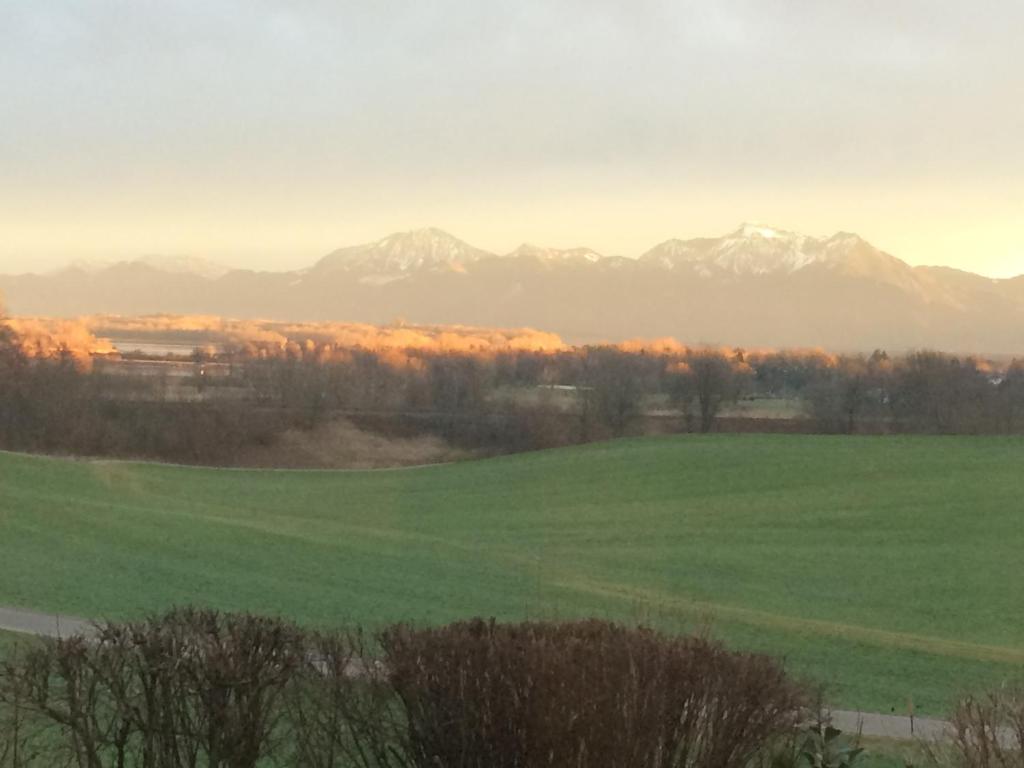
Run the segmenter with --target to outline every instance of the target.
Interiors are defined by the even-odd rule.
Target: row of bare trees
[[[313,420],[334,408],[390,409],[405,412],[434,411],[454,418],[446,424],[452,432],[457,420],[509,412],[522,419],[522,403],[507,394],[554,386],[574,392],[573,412],[578,418],[566,443],[630,433],[660,398],[682,417],[686,430],[706,432],[715,430],[724,408],[742,398],[773,398],[803,402],[808,430],[824,432],[1006,433],[1024,431],[1024,359],[997,366],[981,359],[924,351],[893,357],[879,351],[869,355],[826,356],[820,353],[745,353],[737,350],[627,351],[615,346],[598,346],[551,354],[533,352],[507,353],[490,357],[429,354],[401,367],[382,363],[372,352],[361,351],[348,362],[322,364],[298,359],[274,358],[241,364],[240,374],[260,402],[300,403]],[[532,403],[533,410],[543,410],[543,403]]]
[[[285,430],[312,430],[340,416],[360,419],[363,427],[402,435],[430,432],[464,448],[493,452],[531,450],[664,429],[708,432],[719,429],[724,408],[743,398],[772,398],[803,402],[805,415],[791,424],[799,431],[842,432],[1008,433],[1024,431],[1024,360],[997,366],[979,359],[923,351],[893,358],[880,351],[868,356],[831,356],[818,352],[764,352],[666,347],[591,346],[549,353],[527,350],[480,354],[439,352],[435,350],[332,350],[328,356],[315,346],[294,345],[272,355],[246,356],[237,350],[195,359],[193,375],[184,379],[195,392],[188,399],[168,395],[167,380],[140,365],[97,365],[86,371],[80,359],[61,349],[49,357],[27,357],[0,321],[0,447],[46,452],[143,457],[197,463],[230,464],[247,448],[272,445]],[[756,430],[770,422],[747,420],[741,427]],[[652,412],[670,418],[659,425]]]
[[[311,633],[282,620],[185,609],[140,624],[101,624],[93,635],[34,644],[0,663],[0,765],[4,768],[50,767],[87,768],[250,768],[287,765],[296,768],[551,768],[740,768],[793,732],[806,715],[806,694],[771,657],[730,652],[705,638],[668,636],[598,621],[504,625],[481,619],[428,630],[394,625],[369,641],[360,633]]]
[[[811,380],[805,394],[808,410],[820,431],[849,433],[865,430],[876,431],[880,428],[901,432],[955,434],[972,433],[1016,433],[1024,431],[1024,361],[1015,361],[997,371],[973,357],[964,358],[926,351],[909,354],[894,360],[883,354],[842,357]]]
[[[525,450],[577,443],[635,432],[651,396],[662,392],[702,430],[710,430],[721,404],[738,396],[741,375],[727,358],[713,354],[697,355],[670,371],[667,358],[625,352],[611,347],[593,347],[548,359],[527,352],[487,358],[463,354],[421,355],[398,362],[374,351],[354,350],[342,360],[326,361],[299,356],[232,361],[227,375],[204,377],[209,361],[198,362],[189,381],[199,396],[184,398],[169,396],[166,378],[132,365],[82,367],[80,359],[59,351],[50,357],[27,357],[8,339],[0,339],[0,447],[41,452],[142,457],[197,463],[230,464],[245,447],[271,444],[286,429],[312,430],[339,416],[363,415],[376,428],[433,432],[462,447],[498,452]]]
[[[308,415],[310,423],[333,409],[391,410],[405,412],[430,412],[456,417],[491,415],[523,411],[518,396],[525,392],[556,389],[573,393],[570,411],[578,418],[582,439],[625,434],[645,412],[651,397],[664,396],[700,431],[710,431],[722,407],[750,389],[751,369],[737,356],[711,350],[699,350],[675,355],[628,351],[610,345],[585,347],[570,352],[544,353],[525,351],[486,356],[418,351],[401,365],[387,362],[371,351],[357,349],[343,360],[327,362],[299,357],[273,357],[236,363],[234,378],[223,382],[249,391],[256,402],[291,407]],[[545,405],[532,402],[534,410]]]

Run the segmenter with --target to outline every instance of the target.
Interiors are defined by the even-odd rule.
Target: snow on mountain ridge
[[[665,241],[643,254],[638,260],[667,269],[688,268],[704,277],[789,274],[817,265],[866,277],[876,268],[884,281],[910,286],[914,281],[908,266],[875,248],[855,234],[841,232],[826,238],[814,237],[758,223],[744,223],[737,230],[720,237]],[[340,249],[322,259],[310,272],[356,271],[364,283],[382,285],[421,271],[465,272],[472,264],[499,256],[475,247],[439,229],[427,228],[393,234],[371,243]],[[577,263],[581,265],[608,263],[608,258],[589,248],[556,249],[524,243],[502,258],[533,258],[548,264]]]
[[[734,235],[742,238],[759,237],[770,239],[791,236],[793,233],[760,224],[745,222],[739,228]]]
[[[779,272],[794,272],[816,261],[815,253],[807,248],[808,242],[813,239],[800,234],[762,225],[745,223],[735,232],[720,239],[719,244],[715,247],[711,261],[722,270],[739,274],[763,274]]]
[[[144,256],[136,261],[157,270],[175,274],[192,274],[211,279],[216,279],[231,271],[228,267],[201,257],[181,256]]]
[[[544,248],[527,243],[523,244],[505,256],[509,258],[520,257],[531,257],[542,261],[551,262],[583,261],[591,263],[595,263],[603,259],[603,255],[589,248],[579,247],[568,249]]]
[[[425,228],[390,235],[375,242],[340,249],[325,257],[314,267],[314,271],[354,270],[384,274],[407,273],[422,270],[464,271],[467,265],[485,258],[495,257],[492,253],[478,249],[444,231],[434,228]]]
[[[640,259],[671,269],[687,266],[704,276],[790,274],[814,265],[821,265],[832,268],[844,268],[856,261],[859,265],[856,271],[861,272],[876,262],[889,269],[904,264],[873,247],[855,234],[840,232],[828,238],[819,238],[764,225],[745,223],[735,231],[722,237],[664,241],[642,255]]]
[[[869,244],[857,235],[843,231],[823,239],[757,223],[744,223],[736,230],[718,238],[670,239],[640,255],[638,262],[666,269],[688,269],[703,277],[791,274],[812,266],[819,266],[866,278],[874,277],[909,288],[916,281],[909,266]],[[473,246],[440,229],[427,228],[391,234],[374,242],[338,249],[300,273],[304,278],[332,272],[355,272],[361,282],[378,286],[409,277],[416,272],[464,272],[472,265],[488,258],[532,258],[546,264],[611,265],[612,260],[587,247],[563,249],[542,247],[525,243],[502,257]],[[231,270],[202,258],[150,256],[127,262],[76,262],[72,268],[92,273],[116,267],[141,265],[170,274],[194,274],[214,280]]]

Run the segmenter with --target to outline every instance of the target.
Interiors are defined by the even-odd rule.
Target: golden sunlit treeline
[[[84,322],[76,320],[68,320],[49,318],[14,317],[6,319],[6,324],[14,334],[22,353],[30,357],[53,357],[59,354],[67,354],[75,358],[80,366],[90,367],[93,356],[113,354],[116,350],[108,340],[95,336]]]
[[[237,320],[208,316],[183,316],[163,315],[127,317],[105,315],[84,317],[75,321],[94,336],[139,340],[149,339],[182,343],[192,342],[201,347],[226,348],[239,353],[262,357],[313,351],[326,358],[337,349],[410,350],[487,354],[508,350],[558,351],[567,346],[557,334],[526,328],[485,328],[455,325],[443,326],[395,324],[380,326],[363,323],[302,323],[256,320]]]
[[[388,353],[387,358],[395,364],[405,364],[410,359],[401,353],[408,351],[474,354],[484,356],[511,350],[557,351],[568,348],[557,334],[529,329],[480,328],[465,326],[413,326],[403,325],[377,326],[360,323],[285,323],[273,321],[234,320],[211,316],[185,316],[156,315],[139,317],[90,316],[74,319],[35,317],[10,317],[5,322],[16,333],[22,353],[31,358],[53,357],[60,353],[74,358],[80,366],[89,367],[92,357],[132,353],[134,347],[149,343],[178,345],[209,354],[220,352],[243,358],[313,356],[324,362],[344,358],[346,350],[365,349]]]
[[[313,356],[326,362],[350,349],[413,352],[417,358],[429,352],[469,354],[487,357],[511,351],[528,351],[552,354],[573,349],[557,334],[529,328],[487,328],[457,325],[411,325],[404,323],[377,325],[362,323],[300,323],[263,320],[238,320],[208,315],[162,315],[136,316],[94,315],[71,319],[36,317],[12,317],[6,321],[18,335],[24,352],[31,356],[50,356],[63,349],[77,359],[120,352],[131,354],[134,345],[171,344],[211,354],[227,354],[244,357]],[[834,364],[837,357],[820,349],[787,350],[716,347],[716,351],[731,358],[753,361],[780,355],[817,361],[820,365]],[[671,337],[601,343],[628,353],[683,356],[695,349],[713,349],[705,346],[690,347]],[[401,355],[388,355],[390,361],[407,362]]]

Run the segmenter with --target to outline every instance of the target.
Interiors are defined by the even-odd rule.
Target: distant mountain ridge
[[[736,231],[720,238],[704,238],[692,240],[670,240],[660,244],[643,255],[640,259],[655,261],[669,268],[685,265],[694,266],[707,276],[714,273],[751,274],[790,273],[814,264],[833,266],[842,263],[846,255],[857,249],[868,248],[875,257],[882,258],[881,253],[857,236],[849,233],[838,233],[829,238],[817,238],[754,224],[744,224]]]
[[[201,259],[153,257],[107,265],[77,265],[50,275],[0,276],[0,289],[13,313],[42,315],[195,313],[288,320],[337,320],[385,323],[399,316],[413,322],[535,327],[556,332],[572,342],[672,335],[684,341],[761,346],[823,346],[834,349],[905,349],[925,346],[954,351],[1024,354],[1024,277],[997,280],[946,268],[911,266],[850,232],[818,238],[758,224],[745,224],[722,237],[665,240],[636,258],[607,256],[588,248],[554,249],[525,244],[506,254],[494,254],[434,228],[395,233],[374,242],[338,249],[304,270],[285,272],[235,271]]]
[[[384,274],[407,273],[418,270],[436,270],[462,272],[471,264],[480,260],[493,257],[491,253],[474,247],[435,227],[401,233],[392,234],[376,242],[339,249],[324,257],[312,268],[312,273],[319,274],[337,271],[360,271]]]
[[[137,266],[144,266],[155,270],[172,274],[192,274],[209,279],[216,279],[230,272],[231,268],[201,257],[183,256],[164,256],[152,255],[130,260],[113,261],[105,260],[98,261],[81,259],[73,261],[66,269],[92,273],[101,272],[115,268],[131,268]]]

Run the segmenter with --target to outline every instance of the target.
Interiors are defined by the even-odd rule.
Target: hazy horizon
[[[498,256],[505,256],[524,244],[544,248],[569,249],[579,247],[591,248],[587,239],[557,244],[519,240],[509,247],[491,248],[474,241],[467,241],[457,233],[439,227],[425,226],[400,229],[356,242],[341,243],[321,251],[292,252],[229,251],[221,253],[185,252],[113,252],[107,251],[83,252],[71,257],[59,253],[11,260],[13,268],[9,270],[0,269],[0,274],[47,274],[82,263],[94,266],[104,266],[127,261],[144,261],[150,259],[187,259],[196,258],[224,268],[264,271],[292,271],[310,267],[322,258],[341,248],[369,244],[393,235],[399,235],[427,229],[440,230],[471,245]],[[683,240],[726,236],[744,226],[752,225],[824,239],[845,230],[811,233],[754,221],[745,221],[723,232],[694,234],[651,242],[637,251],[629,253],[603,251],[599,248],[591,249],[604,256],[638,258],[646,251],[670,239]],[[901,258],[899,254],[890,254],[914,266],[948,266],[995,279],[1005,279],[1024,276],[1024,262],[1019,271],[1011,271],[1005,274],[988,274],[966,267],[925,262],[917,263]]]
[[[924,2],[641,2],[632,4],[528,1],[500,8],[459,0],[430,3],[239,0],[145,4],[36,0],[0,6],[0,94],[9,116],[0,127],[0,272],[45,271],[77,258],[121,259],[153,254],[204,256],[238,268],[295,269],[340,246],[372,241],[393,232],[434,225],[484,249],[505,253],[524,241],[551,247],[587,246],[603,253],[633,256],[665,239],[720,235],[749,220],[816,236],[850,230],[912,265],[946,265],[998,278],[1024,273],[1022,214],[1024,70],[1019,66],[1015,35],[1024,24],[1024,5],[997,0],[982,14],[966,6]]]

